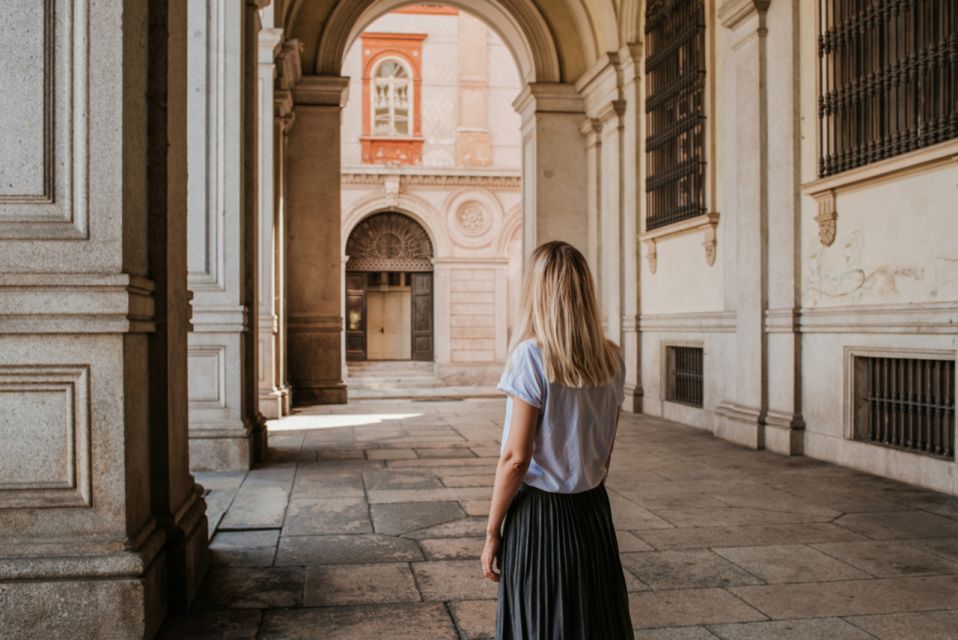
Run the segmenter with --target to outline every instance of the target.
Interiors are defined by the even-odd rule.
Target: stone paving
[[[168,621],[161,638],[470,640],[493,637],[496,586],[482,578],[478,562],[496,460],[504,401],[474,399],[459,401],[370,401],[303,411],[270,425],[270,461],[249,473],[197,474],[208,491],[213,565],[192,611]],[[697,430],[651,417],[623,415],[608,485],[630,592],[632,617],[639,639],[924,639],[958,637],[958,499],[801,457],[790,458],[740,448]]]

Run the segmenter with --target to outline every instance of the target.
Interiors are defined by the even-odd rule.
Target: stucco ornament
[[[826,246],[831,246],[835,240],[837,228],[837,216],[834,190],[829,190],[813,194],[818,207],[818,212],[815,218],[819,228],[819,237],[822,244]]]
[[[474,237],[484,234],[489,228],[491,224],[491,217],[482,204],[474,200],[470,200],[459,206],[456,215],[456,221],[461,231],[466,235]]]
[[[389,175],[384,178],[383,186],[384,188],[384,199],[386,206],[395,207],[399,206],[400,194],[400,177],[397,175]]]

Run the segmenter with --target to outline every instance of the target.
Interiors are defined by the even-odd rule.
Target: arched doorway
[[[374,214],[365,219],[351,232],[346,244],[347,265],[345,294],[346,358],[350,361],[379,360],[433,360],[433,246],[425,229],[410,217],[398,212],[388,211]]]

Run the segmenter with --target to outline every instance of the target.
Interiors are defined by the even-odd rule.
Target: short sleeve
[[[524,342],[517,346],[512,353],[510,361],[497,385],[497,389],[516,397],[541,410],[545,399],[546,389],[545,379],[539,366],[533,345],[529,342]]]

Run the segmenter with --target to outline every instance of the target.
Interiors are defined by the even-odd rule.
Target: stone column
[[[300,56],[301,45],[296,39],[284,42],[277,58],[277,77],[274,95],[274,161],[275,261],[274,270],[276,277],[274,293],[277,324],[275,355],[275,375],[281,395],[282,415],[290,413],[292,401],[287,368],[287,338],[286,303],[287,299],[286,254],[286,221],[287,215],[286,192],[286,159],[289,133],[295,121],[293,108],[292,89],[301,77]]]
[[[189,285],[193,293],[193,329],[189,343],[190,452],[193,469],[221,470],[249,468],[256,452],[254,437],[260,426],[256,418],[253,327],[251,321],[256,244],[250,241],[255,229],[256,187],[247,179],[255,170],[256,157],[248,155],[255,147],[255,101],[255,58],[251,70],[248,58],[257,54],[250,21],[255,21],[255,5],[210,1],[190,3],[189,184]],[[253,141],[249,139],[252,124]]]
[[[53,0],[17,3],[14,28],[0,32],[0,50],[8,61],[0,70],[0,86],[17,97],[0,112],[0,130],[8,143],[0,147],[0,518],[0,628],[5,638],[153,637],[169,608],[186,604],[203,574],[206,530],[203,502],[187,468],[183,361],[188,320],[182,249],[185,245],[185,0],[134,3],[109,0],[94,3]]]
[[[522,117],[523,173],[523,255],[527,258],[535,247],[548,240],[564,240],[587,253],[587,191],[586,187],[587,163],[585,142],[578,132],[584,115],[582,98],[572,85],[557,83],[532,83],[525,86],[513,105]]]
[[[723,78],[735,88],[724,96],[731,102],[722,107],[725,119],[722,124],[735,161],[724,170],[725,188],[736,217],[734,273],[738,274],[733,303],[736,310],[736,329],[735,340],[736,368],[730,373],[734,378],[732,397],[723,400],[717,409],[716,435],[753,448],[764,448],[766,409],[765,370],[767,359],[764,323],[767,304],[767,235],[768,209],[767,186],[767,63],[765,18],[769,0],[726,0],[718,10],[718,16],[730,42],[729,63]]]
[[[637,46],[626,46],[619,53],[625,108],[622,118],[622,142],[623,146],[622,165],[622,215],[620,245],[621,261],[621,342],[626,366],[625,387],[626,400],[623,409],[637,413],[642,412],[642,397],[639,322],[640,279],[638,234],[640,230],[639,215],[644,196],[639,188],[644,156],[643,134],[644,105],[643,78],[641,72],[643,61],[642,49]]]
[[[282,415],[283,405],[277,366],[279,329],[279,320],[276,303],[278,232],[277,203],[275,189],[276,130],[277,125],[274,113],[274,87],[276,76],[275,59],[282,43],[282,29],[270,28],[260,30],[258,45],[258,85],[259,106],[258,110],[259,190],[258,224],[259,240],[259,267],[257,293],[257,316],[259,365],[257,372],[259,412],[266,418],[276,418]]]
[[[346,402],[346,390],[342,374],[342,306],[340,176],[340,138],[341,112],[345,102],[348,78],[327,76],[305,76],[293,89],[297,125],[290,132],[287,156],[287,315],[289,376],[296,405]]]

